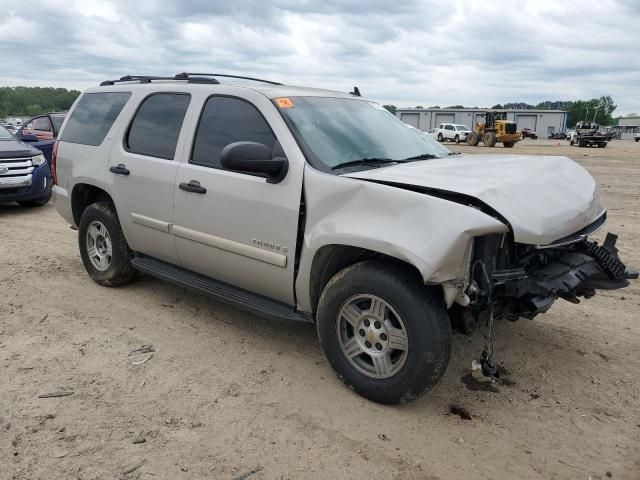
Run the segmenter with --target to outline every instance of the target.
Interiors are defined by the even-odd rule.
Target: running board
[[[275,319],[313,323],[313,317],[309,314],[298,312],[291,306],[204,276],[154,258],[142,255],[136,255],[131,261],[132,267],[142,272],[177,285],[208,296],[225,303],[264,317]]]

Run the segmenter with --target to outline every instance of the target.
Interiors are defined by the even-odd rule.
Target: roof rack
[[[226,74],[212,73],[187,73],[185,72],[177,74],[174,78],[177,80],[187,80],[193,77],[219,77],[241,79],[253,81],[275,85],[284,85],[281,83],[268,80],[251,77],[242,76]]]
[[[118,83],[133,82],[138,82],[144,84],[160,80],[187,81],[188,83],[211,84],[217,84],[221,83],[214,77],[220,77],[241,79],[276,85],[283,85],[280,83],[257,78],[225,74],[191,73],[178,73],[174,77],[168,76],[153,76],[127,75],[115,80],[107,80],[100,83],[100,86],[110,86]]]

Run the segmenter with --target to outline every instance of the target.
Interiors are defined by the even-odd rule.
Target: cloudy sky
[[[173,74],[183,71],[213,71],[258,76],[291,84],[348,90],[357,85],[366,97],[400,106],[461,104],[487,106],[500,102],[590,98],[609,93],[618,105],[617,115],[640,111],[640,0],[561,1],[525,0],[519,1],[287,0],[32,0],[28,1],[0,0],[0,85],[57,86],[82,89],[124,74]]]

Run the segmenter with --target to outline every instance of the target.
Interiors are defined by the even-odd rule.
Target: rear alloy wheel
[[[94,281],[104,286],[114,287],[128,283],[135,277],[136,273],[130,262],[133,255],[129,248],[121,228],[119,220],[112,202],[99,202],[90,205],[83,211],[78,228],[78,238],[81,257],[86,270]]]
[[[342,381],[361,395],[375,402],[390,404],[413,400],[435,385],[444,373],[449,361],[451,349],[451,328],[441,291],[423,286],[420,276],[401,265],[370,260],[349,266],[334,276],[324,288],[319,301],[316,316],[319,339],[326,356]]]

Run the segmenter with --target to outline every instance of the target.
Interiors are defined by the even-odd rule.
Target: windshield
[[[308,160],[314,167],[326,171],[337,168],[341,165],[362,160],[371,160],[371,165],[376,161],[403,161],[417,157],[427,158],[444,157],[450,154],[449,150],[442,146],[431,136],[406,124],[382,107],[374,103],[358,99],[318,97],[291,97],[289,103],[284,104],[279,99],[275,103],[285,105],[280,110],[289,123]]]
[[[60,115],[52,115],[51,118],[54,128],[57,133],[60,129],[64,121],[65,117],[66,116]]]
[[[456,125],[456,129],[459,131],[468,131],[469,129],[469,128],[463,125]]]
[[[0,140],[4,140],[13,139],[13,137],[11,133],[4,127],[1,124],[0,126]]]

